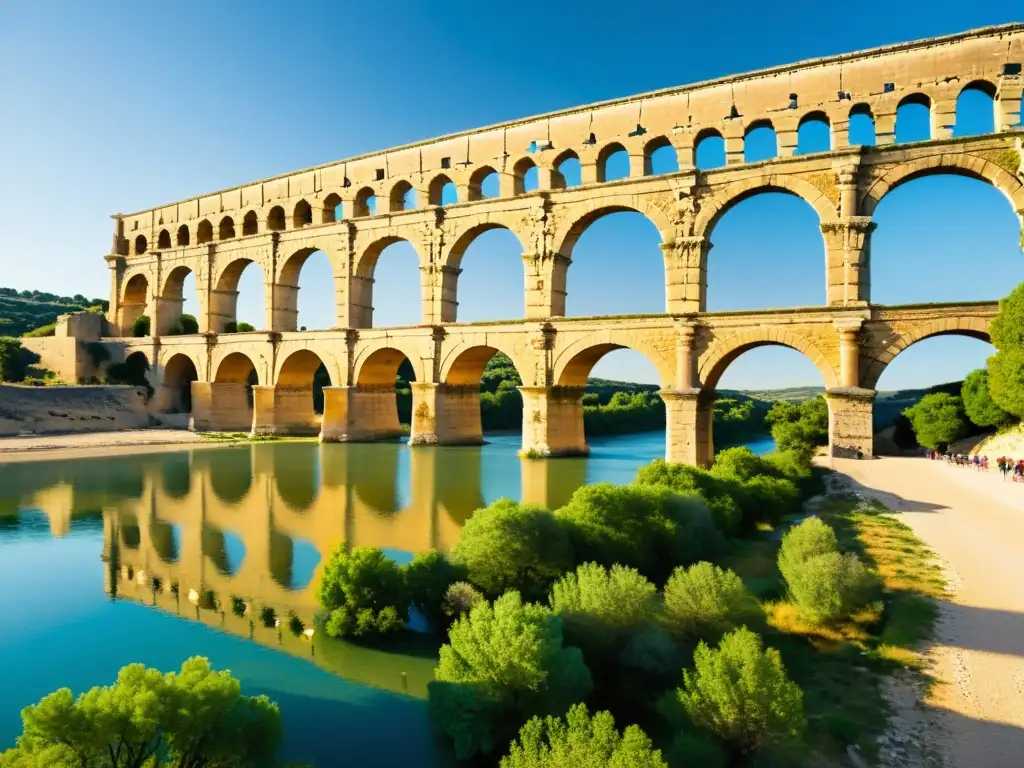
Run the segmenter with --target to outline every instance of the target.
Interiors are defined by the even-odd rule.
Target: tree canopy
[[[964,435],[967,425],[962,398],[945,393],[934,393],[925,396],[915,405],[905,410],[904,414],[909,418],[919,443],[928,449],[941,449]]]
[[[972,423],[978,426],[997,426],[1008,422],[1012,417],[993,400],[989,389],[989,372],[985,369],[979,369],[972,372],[965,377],[962,387],[961,394],[965,412]]]

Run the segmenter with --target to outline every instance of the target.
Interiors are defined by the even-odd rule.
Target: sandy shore
[[[189,430],[150,429],[122,431],[0,438],[0,463],[31,460],[91,457],[121,453],[133,448],[143,449],[147,452],[174,449],[181,446],[206,445],[216,445],[221,443],[209,440]]]
[[[947,577],[954,589],[948,602],[942,603],[938,642],[933,652],[934,673],[940,680],[929,702],[938,722],[934,737],[950,768],[1006,768],[1024,765],[1024,485],[1002,481],[996,472],[984,473],[917,458],[886,458],[873,461],[835,460],[833,466],[889,506],[941,557],[947,568]]]

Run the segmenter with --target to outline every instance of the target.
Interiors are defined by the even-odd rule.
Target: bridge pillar
[[[193,427],[196,431],[218,431],[233,432],[250,431],[253,421],[253,410],[250,404],[246,384],[242,383],[199,382],[195,381],[191,383]]]
[[[949,99],[936,100],[931,110],[931,138],[936,139],[947,139],[953,136],[956,120],[956,97]]]
[[[876,392],[872,390],[855,387],[840,387],[827,390],[826,395],[829,411],[829,455],[838,458],[864,458],[873,456],[873,402]]]
[[[845,216],[836,220],[822,223],[821,228],[826,245],[827,276],[826,297],[828,306],[865,306],[870,299],[870,236],[876,226],[869,216]]]
[[[999,78],[996,99],[996,118],[995,131],[1004,131],[1022,124],[1022,93],[1024,93],[1024,78],[1020,75],[1004,75]]]
[[[405,434],[399,422],[395,391],[392,386],[332,386],[324,388],[324,411],[320,435],[321,442],[357,442],[393,439]]]
[[[302,388],[288,388],[280,386],[252,386],[254,399],[251,435],[317,435],[320,431],[320,423],[313,409],[312,394],[312,387]]]
[[[659,393],[665,405],[666,415],[666,450],[665,461],[672,463],[679,463],[700,466],[710,463],[703,455],[704,446],[700,438],[698,424],[700,417],[700,397],[701,391],[698,387],[681,390],[663,390]]]
[[[206,331],[219,333],[224,331],[226,326],[230,322],[236,322],[238,291],[222,290],[210,290],[209,295],[208,322]],[[200,319],[200,332],[204,332],[202,321]]]
[[[875,114],[875,142],[877,146],[889,145],[895,143],[895,127],[896,119],[895,102],[891,106],[878,108]]]
[[[859,366],[860,348],[858,336],[863,320],[859,318],[853,321],[834,322],[840,341],[839,347],[840,351],[840,387],[845,388],[859,388],[860,378]]]
[[[409,445],[479,445],[483,444],[479,385],[455,385],[412,382],[412,422]]]
[[[529,319],[565,316],[566,275],[571,259],[558,253],[523,253],[526,297],[525,304],[525,317]]]
[[[297,306],[299,287],[285,284],[275,283],[270,286],[269,323],[267,330],[282,332],[294,331],[298,330],[298,310]]]
[[[523,399],[523,453],[543,457],[554,456],[587,455],[589,451],[584,433],[582,397],[584,393],[583,387],[535,387],[519,386]]]
[[[462,271],[460,268],[448,265],[436,266],[431,264],[420,267],[423,314],[421,322],[426,325],[457,322],[457,288],[458,278]]]
[[[665,261],[666,279],[666,313],[671,314],[682,314],[702,311],[706,301],[706,258],[712,244],[705,237],[677,237],[672,242],[660,244]]]
[[[151,319],[151,333],[155,336],[164,336],[170,333],[181,317],[184,298],[165,298],[161,296],[155,296],[153,304],[153,315]]]

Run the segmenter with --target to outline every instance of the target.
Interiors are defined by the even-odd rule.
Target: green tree
[[[963,435],[967,427],[962,398],[940,392],[926,395],[915,405],[905,410],[904,414],[909,418],[919,444],[930,449],[938,449],[943,448]]]
[[[507,592],[492,604],[481,602],[451,627],[448,644],[441,647],[434,680],[428,686],[431,721],[436,730],[452,740],[456,757],[462,760],[504,748],[525,721],[536,715],[561,714],[573,703],[585,697],[592,688],[592,680],[578,648],[563,647],[562,620],[544,606],[522,602],[519,593]]]
[[[1024,348],[1013,347],[998,350],[988,361],[989,379],[989,387],[992,399],[998,407],[1018,418],[1024,418]]]
[[[701,641],[694,655],[694,670],[684,670],[684,686],[677,691],[678,699],[695,725],[713,732],[739,754],[750,755],[769,745],[788,742],[799,738],[806,725],[802,690],[789,679],[778,651],[771,648],[762,650],[761,637],[743,627],[724,636],[715,650]]]
[[[803,454],[811,454],[817,447],[828,444],[828,405],[823,397],[816,397],[798,404],[786,401],[779,401],[772,406],[765,418],[766,423],[770,425],[772,435],[778,449],[782,451],[796,451]]]
[[[989,326],[990,338],[993,345],[999,350],[1024,349],[1024,283],[1020,283],[1008,296],[1000,300],[998,313]]]
[[[610,712],[598,712],[591,718],[585,704],[576,704],[570,708],[564,720],[549,716],[543,720],[537,717],[532,718],[520,729],[519,738],[511,746],[510,753],[501,759],[500,768],[578,768],[582,766],[609,768],[667,768],[667,764],[661,757],[660,751],[654,749],[649,737],[636,725],[629,725],[621,735]]]
[[[278,765],[275,755],[283,737],[278,707],[264,696],[252,697],[242,696],[239,682],[228,672],[215,672],[205,658],[197,657],[185,661],[180,672],[163,674],[139,664],[124,666],[112,686],[94,688],[75,699],[69,689],[61,689],[22,711],[23,731],[15,748],[0,755],[0,767],[61,766],[80,768],[154,768],[158,766],[204,766],[208,768],[260,768]]]
[[[876,581],[856,555],[828,552],[815,555],[789,566],[785,576],[790,595],[799,608],[802,615],[813,623],[829,622],[848,616],[868,602],[875,592]]]
[[[978,426],[997,426],[1009,422],[1012,417],[995,403],[989,390],[989,373],[985,368],[970,372],[965,378],[962,385],[961,396],[966,414],[972,423]]]
[[[325,628],[328,634],[335,637],[383,634],[400,630],[408,618],[407,607],[408,603],[405,580],[401,569],[377,547],[360,547],[348,552],[343,542],[331,555],[317,588],[317,602],[329,615]]]
[[[405,567],[404,571],[409,601],[430,623],[432,628],[439,632],[447,628],[449,621],[444,609],[445,596],[451,586],[466,577],[465,570],[451,563],[445,555],[435,550],[419,554]]]
[[[23,347],[21,342],[17,339],[6,337],[0,337],[0,382],[18,382],[23,381],[28,371],[29,366],[39,361],[38,355]]]
[[[677,636],[692,640],[706,640],[716,643],[725,632],[761,618],[761,611],[757,602],[744,586],[738,575],[730,570],[724,570],[708,562],[699,562],[687,569],[680,567],[671,576],[664,588],[665,620],[670,631]]]
[[[515,589],[529,599],[542,599],[553,581],[574,565],[574,555],[568,532],[550,511],[531,505],[521,505],[508,499],[500,499],[488,507],[475,512],[466,523],[449,555],[451,562],[466,569],[469,580],[490,597],[497,596],[510,589]]]
[[[143,314],[137,317],[132,324],[132,337],[146,337],[150,335],[151,327],[151,321],[149,316]]]

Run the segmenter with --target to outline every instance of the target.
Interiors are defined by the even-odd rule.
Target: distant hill
[[[109,302],[101,299],[89,299],[80,294],[70,297],[59,296],[55,294],[38,291],[17,291],[16,289],[0,287],[0,336],[21,336],[30,331],[54,323],[59,315],[96,308],[106,311]]]
[[[797,402],[809,400],[824,394],[825,387],[805,386],[807,387],[794,387],[778,389],[758,390],[718,390],[719,396],[734,397],[740,395],[759,400],[774,401],[783,400]]]

